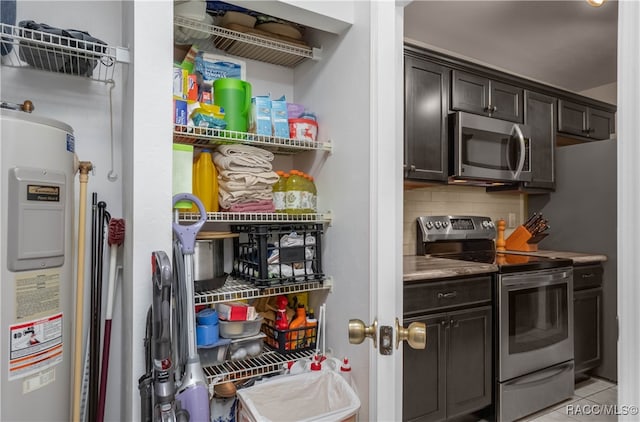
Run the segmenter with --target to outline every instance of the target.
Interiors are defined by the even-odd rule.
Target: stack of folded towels
[[[232,212],[275,212],[273,201],[272,186],[278,181],[279,177],[272,169],[272,163],[274,156],[271,152],[251,146],[239,144],[219,145],[213,155],[213,160],[218,172],[219,188],[219,202],[222,209]]]

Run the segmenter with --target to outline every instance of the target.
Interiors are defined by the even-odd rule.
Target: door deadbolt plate
[[[392,355],[393,351],[393,327],[389,326],[380,326],[380,346],[379,350],[381,355]]]

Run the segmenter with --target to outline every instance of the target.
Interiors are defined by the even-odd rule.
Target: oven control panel
[[[423,216],[417,218],[417,226],[418,242],[430,242],[442,240],[483,239],[495,239],[496,235],[496,229],[494,224],[490,217],[474,216]]]

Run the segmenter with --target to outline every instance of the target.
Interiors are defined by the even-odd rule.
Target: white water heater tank
[[[1,203],[0,210],[1,232],[0,252],[2,267],[0,274],[0,421],[70,421],[73,340],[74,290],[74,140],[72,128],[64,123],[14,110],[0,109],[0,153]]]

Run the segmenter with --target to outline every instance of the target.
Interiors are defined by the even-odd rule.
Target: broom
[[[110,261],[107,300],[107,306],[105,318],[103,347],[100,382],[97,421],[102,422],[104,418],[106,399],[106,393],[109,359],[111,331],[115,291],[116,265],[117,251],[118,247],[124,242],[125,230],[125,220],[113,218],[109,221],[108,230],[108,243],[110,247]]]

